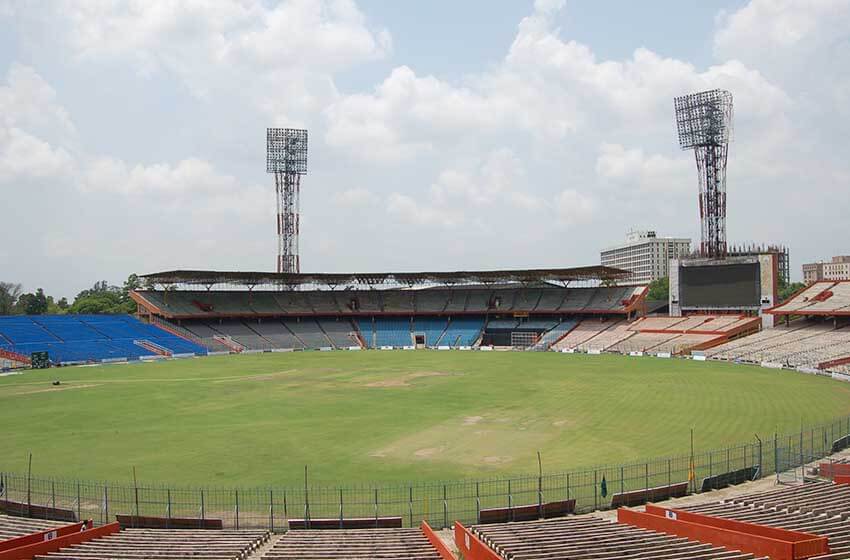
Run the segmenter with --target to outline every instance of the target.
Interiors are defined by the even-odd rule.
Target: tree
[[[15,309],[17,314],[36,315],[40,315],[48,312],[48,301],[42,288],[40,288],[34,293],[26,293],[21,295],[18,299],[17,304]]]
[[[98,314],[121,314],[132,313],[136,311],[136,304],[129,295],[130,291],[141,287],[142,283],[136,274],[131,274],[124,283],[123,287],[111,286],[105,281],[96,282],[90,289],[80,292],[69,309],[69,313]]]
[[[653,281],[649,285],[649,290],[647,296],[647,300],[656,301],[669,301],[669,277],[664,277]]]
[[[0,315],[9,315],[15,313],[16,304],[22,292],[22,286],[18,284],[4,282],[0,282]]]
[[[787,284],[785,282],[781,282],[778,289],[778,295],[779,303],[783,302],[789,298],[795,293],[805,287],[805,284],[801,282],[794,282]]]

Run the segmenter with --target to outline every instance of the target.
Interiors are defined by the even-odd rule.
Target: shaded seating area
[[[271,535],[265,531],[229,531],[183,530],[127,529],[113,534],[69,547],[37,558],[48,560],[70,560],[75,559],[106,560],[158,558],[229,559],[242,560],[268,540]]]
[[[424,535],[420,529],[365,529],[361,530],[336,530],[332,531],[312,530],[289,531],[268,551],[263,555],[263,559],[271,560],[278,559],[292,560],[377,559],[439,560],[440,556]]]

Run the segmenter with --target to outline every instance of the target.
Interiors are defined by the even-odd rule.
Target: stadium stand
[[[578,322],[573,319],[568,319],[559,322],[548,330],[544,332],[536,344],[531,348],[534,350],[547,350],[563,338],[577,326]]]
[[[419,529],[376,529],[371,529],[322,531],[324,530],[290,530],[269,550],[263,555],[263,560],[325,559],[329,560],[356,559],[386,559],[439,560],[441,557]]]
[[[59,527],[68,524],[65,522],[41,520],[10,516],[0,514],[0,541],[10,539]]]
[[[433,288],[418,290],[353,290],[335,291],[329,290],[268,292],[256,291],[158,291],[148,290],[133,292],[132,297],[145,310],[170,319],[300,315],[394,314],[435,313],[455,316],[460,313],[473,313],[524,312],[546,314],[604,313],[626,313],[635,310],[645,294],[646,287],[544,288],[472,288]]]
[[[60,550],[37,558],[48,560],[133,560],[151,558],[192,558],[200,560],[222,560],[226,559],[241,560],[268,540],[270,534],[265,531],[158,530],[153,529],[126,529],[119,532]]]
[[[359,346],[359,342],[353,334],[356,330],[349,319],[342,318],[336,319],[316,319],[319,325],[331,342],[335,348],[342,349],[354,346]]]
[[[289,318],[282,320],[289,330],[304,344],[305,348],[312,349],[329,348],[333,347],[333,344],[314,318],[304,317],[299,318]]]
[[[432,347],[436,346],[438,341],[442,336],[448,325],[448,321],[446,318],[434,317],[414,317],[412,332],[416,335],[424,335],[425,339],[424,345]]]
[[[134,360],[144,356],[159,355],[193,354],[202,355],[208,353],[206,348],[158,327],[146,324],[128,315],[101,316],[97,315],[39,315],[35,316],[12,316],[0,317],[0,348],[27,356],[33,352],[47,351],[53,363],[78,363],[125,359]]]
[[[448,326],[437,344],[454,347],[471,346],[475,345],[481,336],[484,326],[484,319],[476,317],[454,317],[449,320]]]
[[[809,482],[803,484],[751,495],[741,496],[722,501],[683,507],[686,511],[784,529],[795,530],[829,538],[830,555],[826,556],[814,556],[825,560],[850,557],[850,485],[815,482]]]
[[[621,321],[603,330],[596,335],[588,339],[576,347],[583,351],[603,351],[612,346],[638,333],[634,331],[630,330],[630,324],[624,321]]]
[[[659,533],[593,517],[577,517],[548,520],[474,526],[470,528],[477,537],[504,558],[511,559],[598,558],[686,558],[737,560],[753,558],[753,555],[733,552],[721,547]]]
[[[374,321],[375,341],[376,347],[388,346],[397,347],[409,346],[413,344],[410,331],[411,321],[408,317],[403,318],[387,317],[376,317]]]
[[[843,316],[850,315],[850,281],[819,281],[805,288],[781,304],[766,312],[776,315],[793,315],[810,316],[814,315],[837,316]]]
[[[616,320],[604,322],[597,318],[583,320],[564,337],[552,346],[552,349],[558,351],[565,349],[574,349],[606,329],[618,323]]]
[[[625,353],[635,351],[647,352],[652,351],[655,347],[667,343],[680,335],[673,333],[636,332],[632,336],[622,340],[606,348],[607,351]]]
[[[791,367],[808,367],[817,368],[826,363],[844,358],[850,358],[850,327],[845,326],[836,328],[834,324],[811,320],[799,319],[788,324],[765,330],[751,336],[737,339],[711,349],[706,352],[707,356],[716,359],[757,363],[773,363]]]

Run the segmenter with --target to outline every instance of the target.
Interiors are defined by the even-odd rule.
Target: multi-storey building
[[[602,265],[619,268],[631,271],[634,275],[628,280],[628,284],[646,284],[654,280],[669,276],[669,265],[670,259],[687,257],[691,251],[691,240],[686,238],[658,237],[655,231],[632,231],[627,234],[625,243],[602,250],[600,254]]]
[[[805,283],[810,284],[817,281],[824,280],[846,280],[850,279],[850,256],[845,255],[843,256],[834,256],[830,262],[824,262],[808,263],[802,265],[803,277]]]

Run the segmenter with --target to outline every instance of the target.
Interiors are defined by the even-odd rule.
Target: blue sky
[[[758,0],[727,2],[484,2],[393,2],[377,0],[222,0],[217,3],[152,1],[36,3],[0,0],[0,189],[15,208],[0,221],[0,279],[70,297],[101,278],[117,283],[130,274],[174,268],[271,269],[275,251],[272,180],[264,173],[264,131],[266,126],[302,126],[310,129],[310,168],[302,193],[302,264],[309,271],[507,268],[584,265],[598,262],[600,249],[620,241],[630,227],[647,227],[666,235],[699,237],[693,155],[678,150],[672,120],[672,96],[722,86],[736,97],[735,136],[729,159],[729,240],[740,243],[767,242],[790,245],[794,278],[803,262],[848,252],[850,197],[846,196],[850,175],[845,134],[850,122],[850,0]],[[32,219],[31,207],[41,208],[41,220]]]

